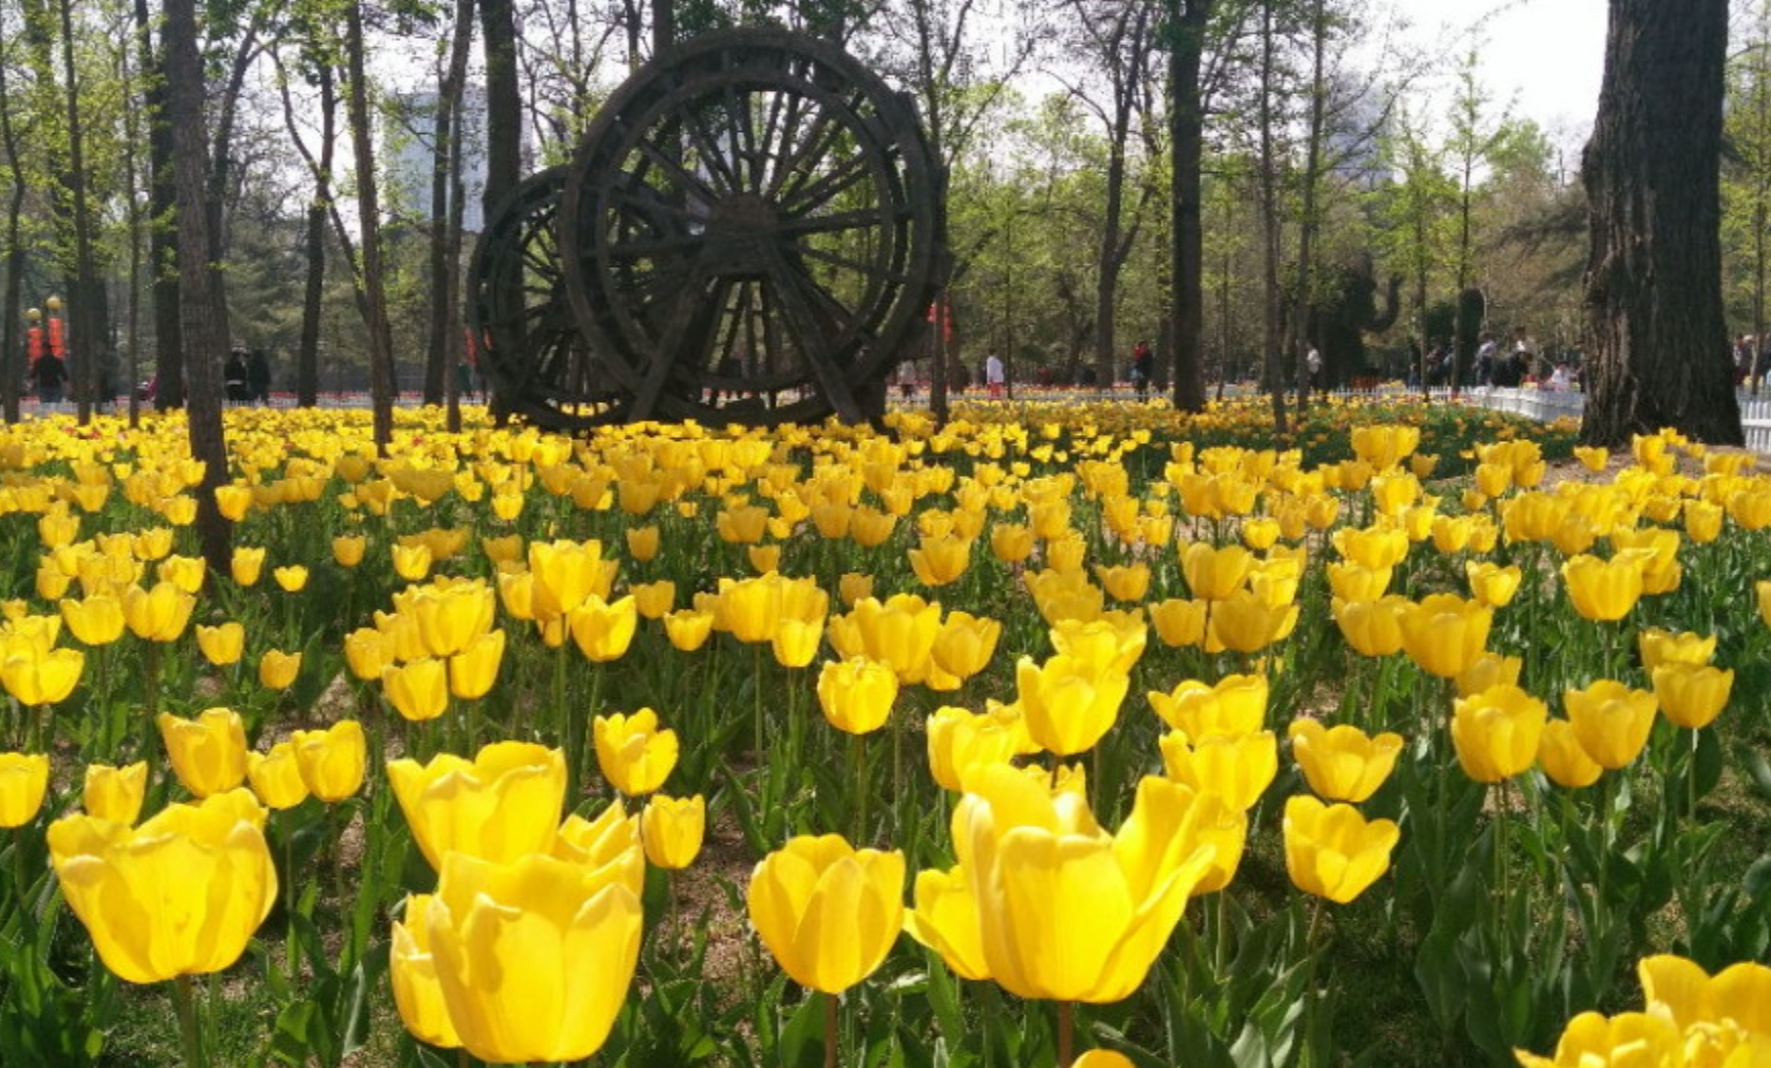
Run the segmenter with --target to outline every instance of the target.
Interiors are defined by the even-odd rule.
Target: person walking
[[[988,395],[992,399],[1000,399],[1005,395],[1006,376],[1003,362],[995,352],[990,352],[987,357],[985,363],[985,379]]]
[[[1134,347],[1130,370],[1130,378],[1140,402],[1147,400],[1154,367],[1153,355],[1147,341],[1141,340]]]
[[[32,365],[31,373],[37,392],[39,401],[46,407],[53,407],[61,402],[67,377],[65,362],[52,352],[43,352]]]
[[[241,348],[234,348],[230,352],[223,370],[224,384],[226,399],[231,402],[242,403],[250,400],[245,353]]]

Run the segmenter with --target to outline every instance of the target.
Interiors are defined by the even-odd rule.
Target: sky
[[[1468,51],[1468,27],[1487,16],[1481,26],[1480,65],[1497,104],[1512,103],[1514,116],[1533,119],[1557,141],[1583,141],[1597,107],[1608,15],[1605,0],[1392,0],[1412,25],[1411,38],[1427,48],[1439,47],[1458,57]],[[1455,75],[1455,61],[1446,75]]]

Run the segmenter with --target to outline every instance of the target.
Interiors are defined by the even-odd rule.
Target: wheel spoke
[[[783,219],[778,223],[777,232],[784,236],[796,238],[814,234],[842,233],[847,231],[883,229],[891,216],[879,209],[866,209],[823,215],[804,216]]]
[[[687,195],[692,195],[701,199],[703,203],[710,204],[716,202],[721,196],[713,188],[654,143],[642,140],[634,147],[644,159],[665,173]]]
[[[804,215],[832,202],[844,192],[870,176],[873,169],[864,155],[857,153],[814,180],[781,190],[779,202],[782,213],[792,215]]]

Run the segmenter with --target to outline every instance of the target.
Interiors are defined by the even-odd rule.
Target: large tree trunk
[[[326,264],[326,230],[331,192],[331,170],[336,140],[337,99],[333,65],[328,58],[319,64],[321,137],[320,152],[314,175],[315,191],[307,212],[305,237],[306,269],[302,321],[296,361],[296,382],[297,404],[303,408],[317,405],[319,385],[319,342],[324,303]]]
[[[1743,438],[1722,304],[1719,176],[1728,22],[1728,0],[1692,0],[1676,5],[1660,0],[1611,0],[1605,71],[1594,132],[1583,159],[1583,182],[1589,198],[1591,247],[1586,277],[1586,304],[1592,335],[1582,439],[1591,444],[1618,447],[1633,435],[1673,427],[1695,439],[1718,444],[1742,444]]]
[[[1312,72],[1304,170],[1300,176],[1301,200],[1294,299],[1289,334],[1285,346],[1289,362],[1295,370],[1298,418],[1302,419],[1308,411],[1311,389],[1316,386],[1306,362],[1306,354],[1312,345],[1309,312],[1313,282],[1314,240],[1319,226],[1317,200],[1321,178],[1325,114],[1328,91],[1325,75],[1325,57],[1328,29],[1324,0],[1315,0],[1311,13]],[[1330,370],[1324,360],[1317,373],[1325,380]]]
[[[197,494],[197,532],[210,572],[225,573],[231,557],[231,525],[216,506],[215,490],[229,481],[230,475],[217,375],[227,344],[212,306],[214,289],[210,276],[217,268],[210,259],[206,189],[205,95],[194,0],[165,0],[163,44],[167,77],[167,107],[165,117],[173,137],[180,280],[181,325],[187,352],[185,367],[189,380],[188,419],[191,456],[206,466]]]
[[[13,182],[6,223],[6,280],[4,298],[0,302],[0,405],[6,424],[17,423],[20,418],[21,387],[27,368],[18,329],[22,303],[22,275],[25,259],[21,229],[26,180],[22,168],[10,168]],[[19,159],[17,135],[11,121],[13,103],[7,76],[11,61],[9,50],[0,54],[0,144],[9,159]]]
[[[177,203],[174,175],[174,134],[167,112],[168,61],[164,47],[156,54],[150,37],[156,21],[146,0],[135,0],[134,13],[141,68],[147,81],[143,100],[149,123],[150,219],[149,261],[152,278],[156,364],[155,408],[163,411],[183,406],[185,391],[184,360],[177,248],[173,227],[166,225]]]
[[[61,0],[59,7],[62,31],[62,50],[69,157],[68,191],[71,195],[75,264],[68,314],[72,377],[79,421],[89,422],[101,382],[97,364],[105,300],[95,269],[83,130],[74,58],[71,0]]]
[[[393,405],[396,386],[393,363],[391,328],[387,312],[379,230],[380,217],[367,92],[361,0],[351,0],[346,5],[346,56],[349,82],[348,107],[355,159],[360,248],[360,274],[368,344],[373,432],[378,454],[385,455],[392,440]]]
[[[1276,63],[1276,46],[1272,7],[1264,4],[1262,8],[1259,114],[1260,169],[1259,179],[1263,249],[1263,386],[1270,398],[1276,433],[1282,435],[1289,431],[1283,370],[1281,326],[1282,293],[1279,281],[1281,239],[1278,197],[1279,161],[1275,138],[1276,119],[1273,106]]]
[[[461,237],[453,202],[461,156],[458,142],[463,128],[459,114],[473,27],[473,0],[457,0],[455,25],[448,66],[441,83],[434,128],[430,263],[432,300],[424,388],[425,403],[443,403],[448,383],[455,380],[453,359],[460,333],[456,303]]]
[[[1202,411],[1206,403],[1201,334],[1203,314],[1203,235],[1201,219],[1203,136],[1204,121],[1201,77],[1205,30],[1215,0],[1184,0],[1169,0],[1168,20],[1171,32],[1169,75],[1170,111],[1170,145],[1173,189],[1171,197],[1171,297],[1168,328],[1174,353],[1173,401],[1178,410],[1192,412]]]
[[[485,54],[487,87],[487,171],[483,197],[486,220],[491,220],[495,211],[521,182],[520,138],[522,109],[517,63],[517,47],[514,14],[511,0],[481,0],[480,17]]]

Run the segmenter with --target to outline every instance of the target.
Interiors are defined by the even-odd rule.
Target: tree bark
[[[1201,79],[1206,24],[1216,0],[1183,0],[1169,0],[1168,20],[1172,35],[1169,60],[1170,134],[1173,191],[1171,197],[1171,296],[1168,327],[1174,354],[1173,402],[1178,411],[1201,412],[1206,402],[1202,348],[1203,294],[1203,233],[1201,216],[1204,113]]]
[[[1278,199],[1279,163],[1275,140],[1276,120],[1273,107],[1276,46],[1271,4],[1262,6],[1260,82],[1259,88],[1260,198],[1262,215],[1264,316],[1263,343],[1263,386],[1269,394],[1276,434],[1288,432],[1288,421],[1282,365],[1281,308],[1283,300],[1279,279],[1281,241]]]
[[[378,454],[385,455],[392,440],[393,403],[396,387],[393,363],[391,328],[388,316],[381,258],[380,217],[367,92],[361,0],[351,0],[346,6],[346,57],[349,78],[348,107],[355,156],[358,216],[361,237],[359,259],[369,358],[373,435]]]
[[[75,265],[67,310],[71,375],[79,422],[89,422],[96,401],[100,377],[96,360],[102,328],[105,297],[96,274],[85,155],[85,140],[79,100],[79,86],[74,60],[71,0],[60,0],[59,11],[62,30],[62,50],[69,158],[67,189],[71,196]]]
[[[156,383],[155,408],[162,411],[183,407],[185,391],[178,252],[173,228],[165,224],[175,211],[174,137],[167,111],[168,60],[164,46],[157,55],[151,41],[155,19],[146,0],[135,0],[134,11],[141,69],[147,81],[144,103],[149,125],[150,219],[149,258],[154,306],[155,368]]]
[[[176,201],[181,327],[188,354],[184,368],[189,377],[188,420],[192,458],[204,464],[204,476],[197,490],[197,532],[210,572],[225,573],[231,559],[231,525],[216,505],[215,490],[229,481],[230,472],[217,376],[228,343],[212,307],[214,289],[210,277],[217,267],[210,259],[206,189],[205,96],[194,0],[165,0],[163,46],[167,79],[167,106],[165,118],[172,134]]]
[[[25,174],[19,166],[10,167],[12,179],[12,192],[8,202],[7,227],[6,287],[0,305],[0,404],[6,424],[17,423],[21,417],[21,389],[27,368],[18,326],[22,303],[22,272],[25,260],[21,231],[21,222],[26,191]],[[10,160],[19,160],[17,132],[11,123],[12,99],[7,74],[12,62],[10,54],[0,52],[0,143]]]
[[[1620,447],[1634,435],[1672,427],[1701,442],[1738,445],[1744,442],[1722,303],[1719,182],[1728,22],[1728,0],[1690,0],[1677,6],[1661,0],[1611,0],[1605,70],[1594,133],[1583,158],[1583,182],[1589,198],[1590,253],[1586,275],[1586,307],[1593,339],[1582,438],[1589,444]]]
[[[522,105],[517,63],[517,43],[512,0],[481,0],[479,10],[485,55],[487,86],[487,172],[483,194],[484,213],[487,221],[521,181],[521,127]]]
[[[459,274],[460,228],[453,226],[452,195],[460,162],[459,140],[462,127],[459,114],[473,27],[473,0],[457,0],[455,24],[448,65],[440,87],[434,126],[430,262],[432,302],[424,387],[426,404],[444,403],[448,383],[453,380],[451,358],[459,333],[456,309],[456,280]]]
[[[296,382],[297,404],[302,407],[314,407],[318,402],[320,329],[323,314],[327,251],[325,234],[331,197],[331,171],[336,139],[337,96],[335,91],[334,68],[329,58],[319,63],[321,137],[320,154],[315,168],[313,199],[307,210],[305,238],[306,268],[302,321],[296,361]]]

